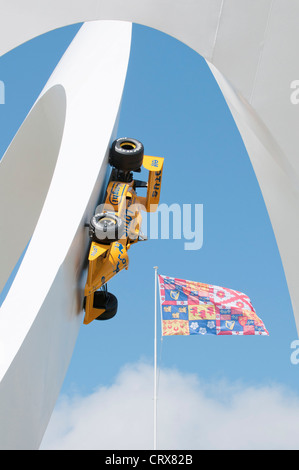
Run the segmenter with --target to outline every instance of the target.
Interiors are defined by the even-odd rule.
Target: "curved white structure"
[[[66,97],[64,89],[60,84],[52,87],[42,95],[27,117],[3,158],[0,165],[0,257],[1,261],[0,278],[0,293],[33,234],[49,189],[57,161],[64,129],[66,110]]]
[[[299,13],[299,3],[295,1],[275,0],[111,0],[72,0],[54,0],[50,2],[43,0],[0,0],[0,55],[38,34],[69,24],[94,20],[120,20],[138,23],[158,29],[180,40],[195,50],[206,59],[227,101],[246,146],[260,185],[270,216],[285,270],[297,324],[299,329],[299,292],[297,285],[299,258],[297,243],[299,236],[298,210],[299,206],[298,179],[299,161],[297,157],[299,115],[298,108],[291,103],[291,82],[298,78],[295,51],[299,35],[297,20]],[[91,54],[109,61],[110,55],[105,48],[111,48],[117,39],[108,35],[89,47],[87,30],[92,31],[91,35],[110,27],[104,21],[101,26],[92,23],[81,32],[47,86],[48,90],[55,85],[64,85],[67,102],[65,124],[57,166],[43,211],[19,274],[0,313],[0,356],[2,360],[0,367],[0,422],[8,422],[11,411],[5,411],[2,398],[14,382],[21,367],[28,367],[39,333],[47,328],[51,333],[43,348],[43,356],[34,360],[40,365],[33,379],[38,383],[40,401],[38,411],[46,410],[44,419],[31,407],[23,418],[25,424],[35,419],[34,439],[27,442],[10,437],[6,438],[0,429],[0,445],[25,446],[37,445],[54,402],[59,384],[67,365],[78,329],[79,320],[74,312],[80,312],[80,295],[76,304],[75,296],[85,240],[82,225],[85,214],[89,214],[96,195],[96,181],[87,168],[92,161],[101,170],[96,155],[104,155],[114,126],[128,57],[128,32],[124,23],[117,25],[127,38],[114,47],[113,54],[119,54],[121,72],[117,80],[114,73],[110,84],[106,84],[107,97],[99,98],[100,92],[92,81],[85,84],[99,64]],[[69,164],[83,172],[87,179],[82,195],[72,212],[74,218],[68,232],[61,238],[65,216],[55,198],[67,179],[68,194],[64,206],[74,206],[72,196],[80,181],[68,178]],[[23,313],[19,313],[21,280],[26,279],[34,263],[39,266],[45,278],[38,296],[31,296],[22,290]],[[44,354],[53,351],[53,344],[61,350],[67,350],[63,367],[59,369],[55,354],[49,365],[46,378],[40,374],[44,369]],[[39,261],[37,253],[45,247],[44,239],[58,247],[57,260],[49,259],[49,269]],[[87,121],[78,118],[78,109],[86,111],[86,103],[81,101],[90,88],[99,95]],[[34,228],[38,211],[46,195],[40,190],[39,204],[32,212],[23,245]],[[109,122],[103,131],[104,141],[97,136],[100,115],[109,111]],[[10,317],[18,311],[17,339],[12,347],[6,339],[16,328]],[[44,186],[48,184],[57,153],[60,138],[55,134],[56,147]],[[84,145],[74,141],[81,124],[85,126]],[[15,260],[8,259],[2,279],[2,285]],[[49,376],[54,379],[53,388],[41,395],[43,387],[47,386]],[[47,220],[49,215],[55,226],[49,239]],[[31,392],[32,386],[22,375],[25,387]],[[24,401],[14,414],[24,413]],[[48,314],[56,304],[57,310],[52,316]],[[89,161],[82,162],[82,153]],[[100,189],[103,174],[97,184]],[[89,188],[95,188],[92,198]],[[79,76],[74,79],[74,69]],[[13,422],[12,431],[18,426]]]
[[[108,149],[115,138],[119,110],[127,69],[131,40],[131,24],[115,22],[95,22],[83,26],[56,69],[0,164],[0,175],[16,182],[19,173],[30,180],[23,183],[20,195],[13,184],[5,185],[5,199],[7,220],[24,210],[25,216],[16,236],[22,241],[17,258],[33,233],[32,238],[21,266],[0,311],[0,449],[33,449],[38,448],[51,415],[69,364],[82,320],[83,288],[81,278],[89,247],[88,229],[83,224],[89,221],[98,202],[98,198],[106,179]],[[1,258],[6,251],[13,252],[15,240],[10,238],[10,226],[3,225],[1,232],[6,237],[1,244]],[[10,274],[13,258],[8,256],[5,269],[1,267],[3,283]],[[42,188],[37,187],[37,180],[42,174]],[[32,166],[28,166],[28,154],[32,154]],[[34,179],[34,188],[29,189]],[[22,211],[17,210],[18,204]]]

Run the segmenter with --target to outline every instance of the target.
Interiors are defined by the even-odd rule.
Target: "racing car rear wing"
[[[139,202],[145,206],[147,212],[154,212],[157,210],[160,198],[161,187],[162,177],[163,170],[164,158],[160,157],[153,157],[145,155],[143,161],[143,165],[145,169],[149,170],[149,174],[147,188],[147,194],[146,198],[138,198]]]

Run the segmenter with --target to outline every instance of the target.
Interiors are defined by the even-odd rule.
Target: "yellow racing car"
[[[88,324],[94,320],[105,320],[113,318],[117,311],[117,300],[115,296],[107,291],[107,282],[114,276],[123,269],[128,269],[129,261],[127,252],[132,245],[145,240],[141,230],[142,217],[140,211],[153,212],[157,209],[159,203],[164,159],[160,157],[152,157],[144,155],[144,148],[142,143],[135,139],[127,138],[120,138],[113,142],[109,156],[109,162],[112,167],[111,175],[108,185],[104,204],[96,212],[89,225],[89,235],[91,239],[91,243],[88,260],[88,271],[84,294],[84,307],[85,313],[84,324]],[[149,171],[148,181],[144,182],[133,178],[133,172],[140,172],[142,166]],[[145,197],[138,197],[135,189],[144,187],[148,189]]]

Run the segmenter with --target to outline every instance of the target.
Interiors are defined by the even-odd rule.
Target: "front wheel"
[[[97,320],[108,320],[112,318],[116,315],[118,306],[118,302],[116,297],[112,294],[108,292],[102,291],[98,291],[94,293],[94,300],[93,307],[97,309],[105,309],[105,312],[95,319]]]

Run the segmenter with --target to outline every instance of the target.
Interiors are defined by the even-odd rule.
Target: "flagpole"
[[[154,331],[154,450],[157,450],[157,285],[158,277],[157,273],[158,267],[156,266],[154,267],[155,271],[155,310]]]

